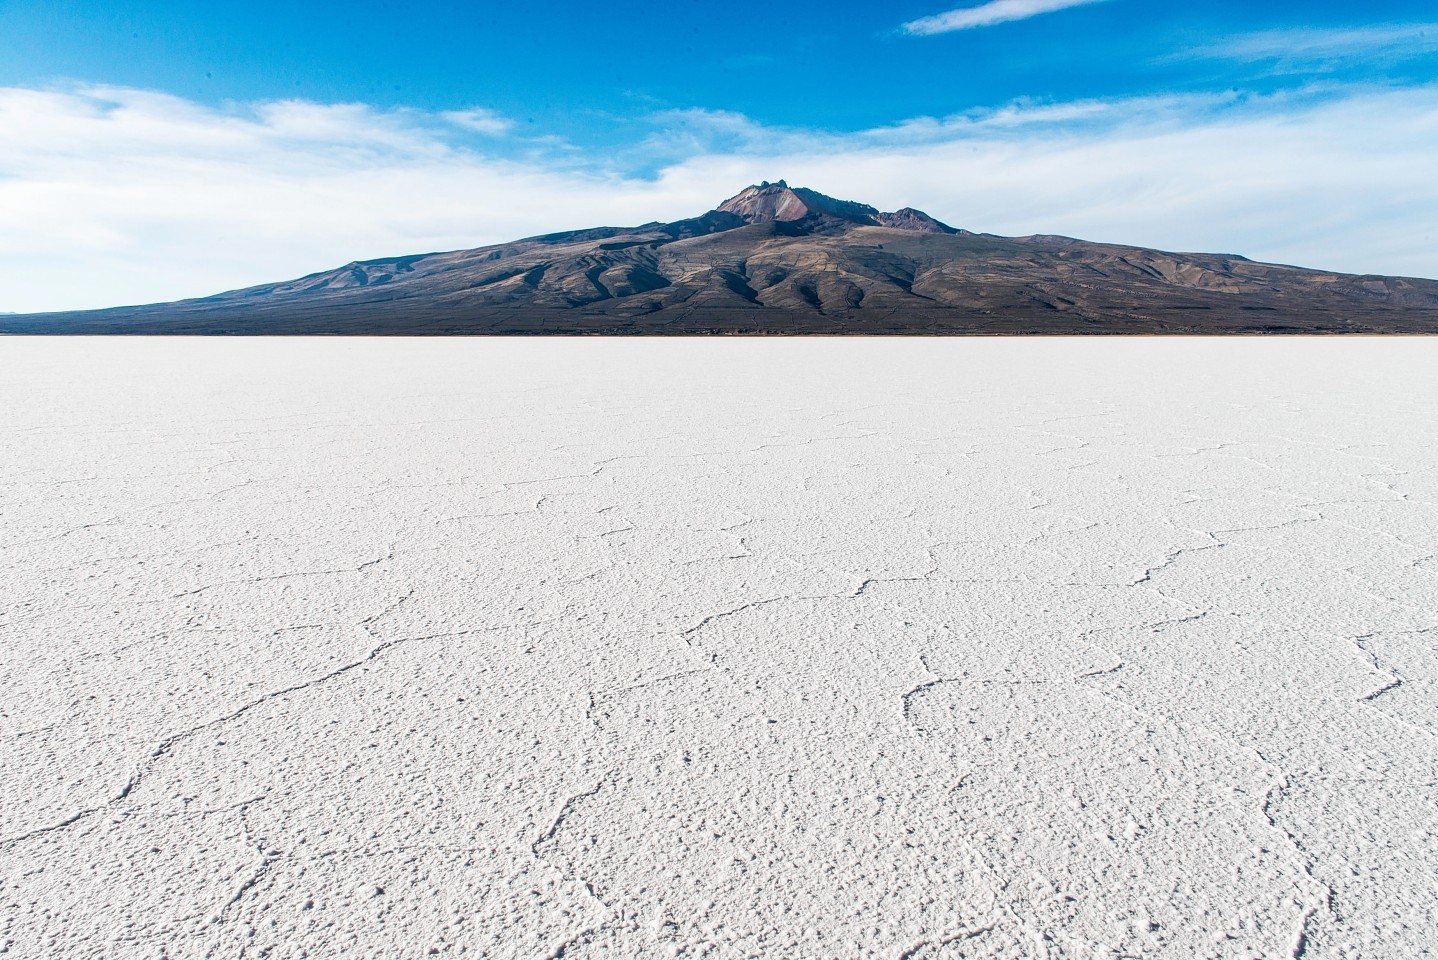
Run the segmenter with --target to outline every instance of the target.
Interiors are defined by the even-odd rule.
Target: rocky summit
[[[597,227],[539,236],[481,248],[353,262],[322,273],[188,301],[82,312],[0,316],[0,333],[484,335],[519,334],[1022,334],[1438,333],[1438,280],[1343,274],[1262,263],[1231,254],[1176,253],[1055,236],[1003,237],[957,229],[913,207],[887,213],[867,204],[835,198],[781,181],[751,185],[698,217],[629,227]]]
[[[884,213],[866,204],[835,199],[805,188],[791,188],[784,180],[774,183],[765,182],[745,189],[716,208],[718,212],[735,214],[748,224],[776,221],[787,222],[807,221],[812,230],[833,221],[839,224],[887,227],[921,232],[954,234],[960,232],[911,207],[892,213]]]

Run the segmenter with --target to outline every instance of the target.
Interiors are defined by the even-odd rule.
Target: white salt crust
[[[445,340],[3,339],[0,352],[0,952],[8,957],[938,958],[1405,958],[1433,956],[1438,937],[1438,340]]]

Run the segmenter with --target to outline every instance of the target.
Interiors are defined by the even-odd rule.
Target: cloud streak
[[[486,108],[471,108],[466,110],[443,112],[440,116],[449,122],[465,129],[491,136],[504,136],[514,128],[514,121]]]
[[[1367,61],[1390,62],[1438,54],[1438,22],[1423,22],[1326,29],[1289,29],[1258,32],[1235,37],[1219,43],[1198,47],[1167,59],[1213,59],[1252,63],[1270,61],[1283,65],[1307,69],[1328,64],[1340,64],[1348,58],[1362,57]]]
[[[1438,149],[1438,85],[1408,89],[1341,87],[1271,96],[1197,95],[1007,105],[844,133],[766,126],[740,114],[701,110],[671,111],[650,117],[652,137],[592,154],[438,113],[290,100],[215,108],[151,91],[104,87],[45,90],[0,87],[0,311],[97,307],[201,295],[326,269],[357,259],[477,246],[560,229],[696,216],[748,183],[779,178],[892,210],[910,204],[961,227],[1002,234],[1055,233],[1176,250],[1208,250],[1333,269],[1438,277],[1438,184],[1430,170]]]
[[[902,25],[902,31],[915,36],[928,36],[1022,20],[1043,14],[1105,1],[1101,0],[992,0],[978,6],[959,8],[935,15],[910,21]]]

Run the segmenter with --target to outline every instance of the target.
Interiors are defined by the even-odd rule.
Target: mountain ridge
[[[478,248],[357,261],[302,277],[171,303],[52,314],[0,316],[0,333],[356,334],[759,334],[1438,333],[1438,280],[1333,273],[1258,262],[1233,254],[1176,253],[1048,235],[1008,238],[957,229],[909,206],[890,213],[781,181],[753,184],[697,217],[628,227],[596,227],[545,234]]]

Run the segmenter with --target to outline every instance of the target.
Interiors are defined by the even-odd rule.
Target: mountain
[[[1398,333],[1438,333],[1438,281],[1344,274],[1259,263],[1235,255],[1171,253],[1046,235],[1008,238],[959,230],[913,208],[888,213],[781,182],[752,185],[701,216],[674,222],[576,230],[475,249],[356,262],[308,277],[173,303],[68,313],[0,316],[0,333],[301,334],[601,334]]]

